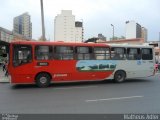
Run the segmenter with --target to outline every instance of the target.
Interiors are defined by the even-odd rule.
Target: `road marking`
[[[128,96],[130,97],[125,97],[113,98],[101,99],[87,100],[85,101],[87,102],[91,102],[104,101],[117,100],[129,99],[136,98],[141,98],[145,96]]]
[[[97,86],[87,86],[83,87],[69,87],[57,88],[53,88],[56,89],[78,89],[76,88],[80,89],[89,88],[95,87],[99,87]]]

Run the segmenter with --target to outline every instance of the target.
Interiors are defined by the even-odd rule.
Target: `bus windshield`
[[[31,62],[32,58],[31,46],[27,45],[16,45],[12,48],[14,49],[13,56],[13,65],[15,66],[19,66],[23,64],[25,64]]]

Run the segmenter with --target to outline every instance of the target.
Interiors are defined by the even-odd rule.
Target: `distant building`
[[[100,34],[98,34],[98,37],[94,37],[87,39],[89,40],[83,41],[86,43],[92,42],[95,43],[101,43],[106,42],[106,37],[104,35]]]
[[[99,43],[99,38],[97,37],[91,37],[93,38],[89,38],[89,39],[83,42],[87,43],[91,43],[89,42],[94,43]]]
[[[142,29],[141,31],[141,25],[137,23],[134,21],[126,21],[126,39],[140,38],[142,37],[141,33]]]
[[[13,32],[4,28],[0,27],[0,41],[9,42],[11,42],[13,40],[14,36],[13,37]]]
[[[110,41],[106,41],[106,43],[113,44],[126,44],[124,43],[129,44],[135,44],[140,45],[145,43],[143,38],[135,38],[133,39],[123,39]]]
[[[24,37],[28,39],[32,39],[32,27],[31,18],[29,14],[27,13],[25,13],[21,15],[14,18],[13,23],[13,28],[14,26],[13,31],[16,35],[16,33],[19,34],[23,35]]]
[[[83,23],[81,22],[75,22],[75,17],[76,16],[72,15],[72,11],[70,10],[62,10],[60,15],[59,13],[55,18],[54,21],[54,40],[57,41],[72,42],[82,42],[83,38]]]
[[[15,33],[11,31],[4,28],[0,27],[0,41],[8,42],[9,43],[13,41],[20,40],[26,40],[28,39],[24,37],[24,36],[17,33]]]
[[[104,35],[100,34],[98,34],[98,38],[101,40],[106,41],[106,37]]]
[[[144,37],[144,41],[147,42],[148,38],[148,32],[146,28],[144,27],[142,27],[141,33],[143,39]]]

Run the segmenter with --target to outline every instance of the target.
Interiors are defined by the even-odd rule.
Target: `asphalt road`
[[[34,85],[24,85],[12,86],[8,83],[0,83],[0,113],[11,113],[16,114],[25,113],[29,114],[30,113],[36,113],[40,114],[45,113],[62,113],[60,114],[67,113],[81,113],[105,113],[106,114],[115,113],[160,113],[160,74],[155,75],[157,76],[143,79],[129,80],[121,84],[116,84],[109,81],[102,82],[76,83],[54,84],[47,88],[38,88]]]

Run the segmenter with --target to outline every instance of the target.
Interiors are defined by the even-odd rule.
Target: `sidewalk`
[[[5,72],[2,71],[2,67],[0,67],[0,83],[5,83],[9,82],[9,78],[5,76]]]

